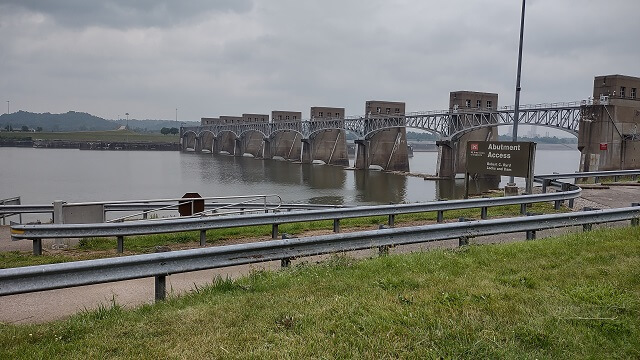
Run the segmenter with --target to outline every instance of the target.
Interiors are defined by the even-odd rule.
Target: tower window
[[[620,89],[620,97],[623,98],[625,97],[625,92],[626,88],[623,86],[621,86]]]
[[[481,108],[481,100],[477,100],[476,102],[476,106],[477,108]]]
[[[466,100],[465,101],[465,105],[467,108],[471,107],[471,101],[472,100],[468,99]]]
[[[636,99],[637,93],[637,88],[631,88],[631,97],[632,99]]]
[[[487,108],[492,108],[492,102],[491,100],[487,100],[486,105]]]

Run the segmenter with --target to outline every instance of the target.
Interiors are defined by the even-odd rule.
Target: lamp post
[[[7,115],[10,114],[10,102],[9,100],[5,101],[7,102]]]
[[[521,85],[521,70],[522,60],[523,38],[524,27],[525,11],[525,4],[526,0],[522,1],[521,19],[520,28],[519,43],[519,47],[517,69],[516,89],[515,96],[514,117],[514,121],[512,137],[512,141],[515,142],[517,141],[517,136],[519,117],[519,109]],[[509,185],[515,186],[514,176],[510,176]]]
[[[127,113],[129,112],[125,113],[126,117],[126,125],[125,129],[126,133],[126,141],[128,144],[128,129],[129,131],[128,127],[129,113]]]

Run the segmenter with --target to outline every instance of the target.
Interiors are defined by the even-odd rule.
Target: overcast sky
[[[365,100],[406,101],[408,111],[447,109],[449,91],[464,90],[498,92],[500,105],[512,105],[514,96],[521,0],[175,0],[0,0],[0,96],[11,112],[19,111],[62,113],[73,109],[113,120],[127,112],[135,119],[174,119],[177,107],[179,120],[198,120],[203,117],[289,110],[301,111],[306,119],[311,106],[345,107],[348,115],[363,114]],[[528,0],[526,12],[521,104],[582,100],[591,95],[594,75],[616,74],[640,76],[639,0]]]

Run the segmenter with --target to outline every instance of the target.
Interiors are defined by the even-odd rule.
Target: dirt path
[[[143,279],[26,294],[8,296],[0,298],[0,322],[9,323],[38,323],[62,319],[78,312],[110,305],[113,301],[126,307],[134,307],[154,301],[154,279]],[[167,277],[167,288],[171,296],[190,291],[196,286],[201,286],[210,283],[217,276],[233,278],[247,274],[256,269],[279,269],[280,262],[270,262],[256,265],[241,266],[174,275]],[[576,200],[574,208],[578,210],[584,207],[609,208],[630,206],[632,202],[640,202],[640,187],[630,187],[618,186],[606,190],[584,189],[581,198]],[[32,251],[32,241],[11,241],[8,226],[0,226],[0,251]],[[455,247],[458,241],[444,241],[436,244],[415,245],[395,248],[391,252],[406,252],[445,247]],[[506,234],[499,237],[478,238],[473,240],[474,243],[490,243],[524,240],[524,234]],[[575,231],[575,229],[566,228],[545,231],[537,233],[539,238]],[[375,256],[376,250],[355,252],[354,256],[358,257]],[[293,263],[321,260],[323,256],[298,260]]]

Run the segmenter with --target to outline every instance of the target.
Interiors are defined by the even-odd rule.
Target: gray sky
[[[344,106],[348,115],[363,114],[365,100],[406,101],[408,111],[446,109],[449,91],[464,90],[498,92],[500,105],[511,105],[514,99],[521,0],[191,0],[185,1],[153,0],[0,0],[0,94],[2,102],[10,101],[11,111],[52,112],[82,111],[113,120],[127,112],[135,119],[174,119],[177,107],[179,120],[198,120],[202,117],[248,113],[269,113],[273,110],[297,110],[308,118],[309,106]],[[640,76],[640,43],[637,26],[640,9],[639,0],[531,0],[527,1],[521,104],[582,100],[591,95],[594,75],[612,74]]]

